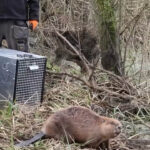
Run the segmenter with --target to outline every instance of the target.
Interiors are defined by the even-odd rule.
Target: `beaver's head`
[[[104,138],[108,139],[113,138],[117,136],[121,133],[122,125],[120,122],[121,121],[116,120],[116,119],[104,117],[103,119],[103,123],[101,125],[101,133]]]

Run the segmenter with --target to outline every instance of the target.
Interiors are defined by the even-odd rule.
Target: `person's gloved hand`
[[[35,30],[38,24],[38,21],[36,20],[29,20],[29,24],[31,25],[28,25],[32,27],[32,30]]]

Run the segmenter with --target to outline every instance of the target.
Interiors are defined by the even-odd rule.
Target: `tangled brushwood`
[[[59,47],[55,50],[55,55],[56,55],[55,59],[53,63],[55,64],[59,64],[60,65],[63,59],[74,62],[78,65],[80,66],[82,74],[83,73],[89,71],[85,69],[88,69],[84,66],[84,62],[82,61],[82,57],[84,57],[88,62],[94,64],[92,65],[96,65],[97,61],[100,59],[99,54],[100,56],[100,51],[98,47],[98,45],[97,38],[88,31],[86,30],[88,29],[84,29],[80,31],[79,31],[76,33],[72,31],[68,31],[62,32],[61,36],[55,32],[54,31],[54,36],[55,36],[59,44],[58,43]],[[75,49],[75,50],[72,48],[73,46]],[[62,39],[65,38],[66,40]],[[68,40],[68,44],[67,42]]]
[[[9,149],[14,149],[14,144],[29,139],[39,132],[44,121],[53,113],[61,108],[65,108],[69,106],[84,106],[94,111],[100,115],[118,119],[123,125],[122,133],[114,139],[110,140],[110,146],[112,150],[150,150],[150,131],[149,133],[150,126],[149,122],[150,118],[149,69],[149,58],[150,37],[149,8],[147,4],[147,0],[121,0],[119,1],[113,0],[112,5],[116,12],[117,24],[119,29],[121,54],[125,65],[125,76],[122,77],[115,75],[111,72],[102,69],[100,62],[96,58],[101,58],[99,40],[98,20],[95,16],[95,7],[97,9],[92,0],[41,0],[41,21],[35,35],[32,33],[30,44],[32,51],[41,55],[46,55],[48,58],[45,87],[44,100],[40,107],[21,106],[17,105],[13,106],[10,103],[5,110],[0,110],[0,149],[4,150]],[[45,150],[58,150],[63,149],[76,150],[80,150],[80,145],[74,143],[68,144],[52,139],[46,139],[24,148],[26,150],[38,149]],[[54,62],[58,63],[65,59],[68,66],[73,62],[73,67],[63,69],[63,66],[57,65]],[[79,68],[75,66],[80,66],[82,72],[87,72],[84,74],[81,73]]]

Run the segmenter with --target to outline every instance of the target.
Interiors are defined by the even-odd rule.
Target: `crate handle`
[[[29,70],[32,71],[34,71],[39,69],[39,66],[37,65],[31,65],[30,67],[29,65]]]

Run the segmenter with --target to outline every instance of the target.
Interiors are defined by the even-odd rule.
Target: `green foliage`
[[[60,72],[60,67],[56,65],[52,65],[50,60],[48,58],[46,66],[48,70],[56,72]]]
[[[5,131],[5,127],[6,127],[11,131],[12,127],[13,122],[12,124],[13,116],[13,110],[15,107],[12,103],[8,101],[7,105],[6,103],[5,106],[6,104],[5,108],[0,110],[0,133],[4,128],[5,132],[9,132],[6,130]],[[12,133],[13,132],[10,132],[9,135],[10,146],[9,146],[8,150],[13,150],[13,145],[14,145]]]
[[[0,110],[0,119],[1,117],[0,123],[3,119],[3,121],[11,120],[10,119],[12,116],[13,109],[14,107],[12,103],[8,102],[8,104],[5,109]]]
[[[109,32],[110,37],[113,43],[113,45],[116,39],[116,22],[115,17],[114,10],[111,4],[111,0],[96,0],[96,1],[98,8],[98,14],[100,18],[99,17],[100,26],[105,26],[101,28],[104,29],[104,27],[106,28],[107,32]]]

